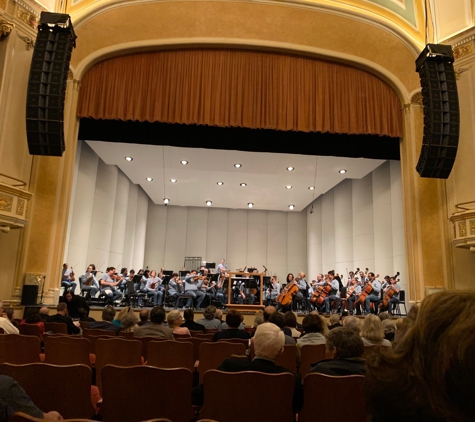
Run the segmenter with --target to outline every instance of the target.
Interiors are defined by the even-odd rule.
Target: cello
[[[276,299],[277,303],[281,304],[283,306],[289,306],[291,303],[293,298],[297,293],[299,290],[299,288],[296,280],[294,280],[283,289],[283,290]]]
[[[310,300],[312,304],[314,304],[321,305],[324,301],[325,298],[330,291],[331,291],[332,287],[330,283],[328,283],[324,286],[319,286],[315,292],[313,294],[311,299]]]

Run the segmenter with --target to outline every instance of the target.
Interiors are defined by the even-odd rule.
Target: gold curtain
[[[224,127],[238,127],[317,132],[387,135],[393,137],[402,137],[402,122],[401,103],[391,87],[370,73],[344,65],[309,58],[276,53],[234,50],[196,49],[192,50],[161,51],[123,56],[107,60],[94,65],[84,76],[79,98],[78,116],[90,118],[209,125]]]

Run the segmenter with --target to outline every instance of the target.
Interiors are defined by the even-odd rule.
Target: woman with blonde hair
[[[191,334],[188,328],[186,327],[180,327],[180,325],[184,322],[184,318],[179,310],[173,310],[168,313],[167,320],[169,327],[173,330],[173,334],[186,334],[191,336]]]
[[[373,422],[394,422],[398,421],[411,422],[427,421],[436,422],[466,422],[474,420],[473,404],[475,396],[475,291],[444,291],[427,296],[422,302],[413,322],[407,325],[406,333],[395,342],[394,348],[384,348],[379,355],[367,360],[367,373],[365,383],[366,401]],[[388,390],[396,393],[395,400],[388,400]]]
[[[122,317],[121,321],[123,329],[122,328],[121,332],[133,332],[136,327],[138,327],[138,324],[137,324],[139,320],[137,316],[136,316],[134,312],[129,312]]]
[[[391,346],[391,342],[384,338],[384,331],[382,323],[380,319],[376,315],[370,314],[363,320],[361,327],[361,336],[363,340],[365,346]]]

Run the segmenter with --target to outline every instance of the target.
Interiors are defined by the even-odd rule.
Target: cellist
[[[367,276],[372,287],[372,290],[370,294],[366,297],[365,302],[365,313],[368,314],[370,313],[370,302],[380,302],[381,283],[377,278],[376,280],[375,274],[372,272],[368,272]]]
[[[350,283],[348,288],[348,292],[349,296],[347,296],[348,306],[348,310],[350,315],[353,315],[355,303],[362,290],[361,286],[354,277],[350,281]],[[358,303],[358,310],[360,305]]]
[[[335,278],[334,273],[333,271],[329,271],[328,276],[328,277],[330,281],[331,289],[327,295],[324,300],[325,308],[325,313],[328,314],[330,313],[330,301],[334,301],[334,309],[336,310],[341,302],[341,299],[339,295],[339,286],[340,288],[339,282],[337,278]]]
[[[382,303],[384,303],[384,299],[391,289],[395,291],[394,292],[390,298],[389,297],[387,308],[388,312],[392,315],[392,313],[394,309],[396,304],[399,303],[399,297],[400,287],[397,282],[397,279],[394,277],[390,277],[388,282],[384,283],[382,287],[383,291],[383,299]],[[384,304],[383,307],[384,309]]]

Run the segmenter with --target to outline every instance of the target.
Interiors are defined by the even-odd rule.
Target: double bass
[[[283,306],[289,306],[291,303],[293,298],[297,293],[299,290],[299,288],[296,280],[293,280],[291,283],[286,286],[276,299],[277,303],[279,303]]]

